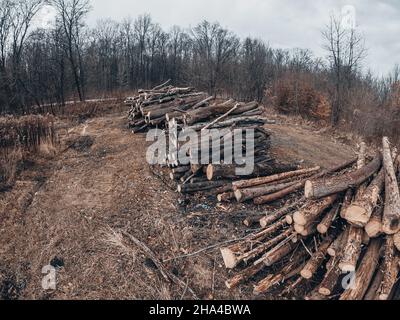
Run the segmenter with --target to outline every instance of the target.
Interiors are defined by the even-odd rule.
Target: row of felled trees
[[[353,29],[343,29],[339,18],[333,17],[323,34],[329,59],[323,61],[314,57],[310,51],[301,49],[287,50],[274,49],[261,40],[247,38],[242,40],[219,24],[204,21],[187,31],[177,26],[166,32],[147,15],[118,22],[110,20],[99,21],[95,27],[90,28],[84,23],[91,8],[89,0],[0,0],[0,112],[23,113],[54,103],[62,105],[69,100],[82,100],[130,92],[136,88],[151,87],[170,78],[177,85],[191,85],[215,95],[228,95],[243,100],[263,100],[266,91],[272,96],[287,104],[287,109],[299,113],[305,104],[312,104],[319,92],[329,98],[331,123],[335,125],[342,119],[346,119],[354,112],[352,104],[356,92],[373,92],[374,105],[384,105],[392,96],[393,86],[399,79],[395,72],[390,78],[379,80],[370,75],[363,75],[360,71],[360,65],[365,54],[362,37]],[[35,27],[34,18],[43,6],[52,6],[56,12],[56,20],[51,28],[42,29]]]

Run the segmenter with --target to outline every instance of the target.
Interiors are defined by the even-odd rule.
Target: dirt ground
[[[231,291],[226,289],[224,282],[232,273],[225,271],[218,246],[194,255],[190,254],[213,245],[242,237],[249,232],[241,223],[249,210],[267,211],[269,207],[252,208],[241,204],[217,204],[213,198],[205,196],[183,197],[175,192],[169,182],[150,169],[145,160],[146,146],[144,135],[133,135],[126,127],[125,112],[116,113],[92,119],[76,126],[66,122],[60,123],[61,152],[53,158],[27,163],[14,189],[0,194],[0,298],[7,299],[191,299],[190,288],[202,299],[277,299],[274,295],[255,297],[252,293],[252,283]],[[277,124],[268,126],[272,133],[273,156],[291,162],[301,162],[307,165],[321,164],[330,165],[352,157],[354,153],[352,148],[333,139],[331,135],[307,126],[287,122],[278,118]],[[138,247],[126,241],[121,232],[131,234],[146,244],[164,264],[167,269],[184,282],[181,286],[169,283],[162,277],[152,261],[148,259]],[[48,291],[42,288],[42,268],[50,264],[57,267],[57,289]]]

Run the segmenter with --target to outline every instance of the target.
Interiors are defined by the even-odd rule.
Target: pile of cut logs
[[[175,117],[179,118],[188,110],[199,108],[208,104],[211,99],[204,92],[197,92],[192,88],[182,88],[174,87],[169,85],[170,81],[167,82],[150,90],[139,90],[137,96],[133,97],[129,97],[125,100],[125,104],[130,107],[128,121],[129,119],[129,126],[133,131],[134,133],[146,131],[149,128],[160,127],[164,127],[168,114],[171,118]]]
[[[305,194],[300,193],[278,210],[271,212],[259,219],[261,229],[243,240],[221,250],[226,267],[236,274],[225,282],[228,288],[234,288],[247,281],[263,278],[254,285],[254,294],[264,294],[273,292],[285,284],[285,290],[279,294],[287,294],[295,290],[305,290],[306,299],[313,300],[339,299],[344,300],[389,300],[396,293],[400,264],[400,203],[399,184],[400,158],[395,147],[391,149],[388,138],[383,138],[382,152],[376,153],[370,162],[366,154],[366,145],[362,142],[358,158],[326,170],[314,168],[262,178],[233,182],[234,196],[240,201],[252,200],[258,204],[272,203],[304,188]],[[274,192],[263,196],[264,190],[274,190]],[[246,219],[247,225],[251,224],[252,220]],[[294,177],[298,177],[295,183]]]

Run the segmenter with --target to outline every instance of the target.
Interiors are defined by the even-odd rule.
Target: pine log
[[[339,268],[341,269],[343,273],[355,272],[358,260],[360,256],[362,247],[362,241],[364,230],[350,225],[347,242],[343,250],[343,255],[339,264]]]
[[[327,250],[334,240],[334,238],[331,234],[331,236],[326,237],[312,257],[307,263],[300,273],[303,278],[307,279],[311,279],[315,274],[325,259],[327,252]]]
[[[235,199],[235,195],[234,192],[224,192],[226,193],[218,194],[217,197],[218,202],[225,202]]]
[[[285,220],[283,219],[273,225],[261,231],[250,236],[244,240],[228,247],[225,247],[220,249],[226,268],[231,269],[235,268],[241,261],[238,260],[238,257],[253,249],[256,245],[262,243],[266,238],[270,237],[283,228],[287,225]]]
[[[338,258],[336,257],[331,257],[331,259],[329,263],[330,267],[325,275],[323,280],[319,286],[318,288],[318,292],[322,295],[327,297],[332,295],[333,294],[336,287],[337,287],[338,281],[342,273],[338,265]]]
[[[382,270],[383,272],[383,279],[379,290],[379,294],[378,299],[381,300],[387,300],[389,297],[398,279],[399,267],[399,254],[396,249],[394,245],[394,239],[393,235],[389,235],[386,237],[385,252],[383,266]]]
[[[280,271],[274,274],[268,276],[259,282],[257,284],[254,288],[253,293],[256,295],[267,293],[270,289],[279,284],[297,275],[301,270],[303,266],[304,254],[300,253],[296,253],[296,255],[288,262],[285,265]]]
[[[382,270],[382,266],[379,266],[377,271],[373,278],[373,279],[364,297],[364,300],[371,301],[378,300],[379,295],[379,291],[383,280],[384,275]]]
[[[354,283],[352,287],[348,289],[341,295],[340,300],[362,300],[366,293],[372,280],[379,263],[380,253],[382,242],[380,239],[374,239],[368,247],[368,249],[362,260],[362,261],[355,275],[355,279]]]
[[[375,208],[369,221],[365,227],[366,232],[370,238],[376,238],[383,234],[383,230],[382,219],[383,211],[383,207],[380,206]]]
[[[290,212],[296,209],[300,206],[305,202],[305,198],[300,198],[302,199],[297,200],[290,204],[283,207],[272,214],[270,214],[260,220],[260,224],[262,228],[264,228],[276,221],[280,219]]]
[[[382,222],[383,224],[383,232],[389,235],[392,235],[400,231],[400,197],[399,188],[390,149],[389,142],[388,138],[384,137],[383,140],[383,154],[385,174],[385,204]]]
[[[344,213],[343,219],[344,218],[354,225],[362,227],[365,227],[369,221],[377,204],[383,189],[385,180],[385,172],[383,168],[381,170],[371,183],[361,195],[350,205]]]
[[[237,170],[241,166],[231,165],[216,165],[210,164],[207,168],[207,178],[211,181],[221,178],[238,178],[243,177],[237,175]],[[278,172],[285,172],[293,169],[293,165],[283,165],[285,164],[279,165],[275,164],[271,166],[266,166],[260,167],[256,165],[253,172],[249,176],[258,176],[274,174]]]
[[[243,221],[244,226],[251,227],[259,223],[261,217],[264,217],[264,215],[258,214],[257,215],[253,214],[249,216]]]
[[[254,199],[254,203],[257,205],[260,205],[276,201],[303,188],[308,180],[305,179],[292,186],[276,193],[261,197]],[[346,168],[355,163],[357,160],[356,158],[349,161],[343,163],[337,166],[324,170],[320,173],[319,173],[312,177],[312,179],[318,179],[330,173],[336,172]]]
[[[257,264],[259,265],[252,265],[243,270],[231,278],[226,281],[225,284],[228,289],[232,289],[237,287],[240,284],[248,280],[256,275],[265,268],[265,265],[261,264]]]
[[[324,217],[320,223],[317,227],[317,231],[322,234],[326,234],[331,227],[333,223],[336,219],[338,216],[338,215],[340,208],[339,203],[336,203],[328,212]]]
[[[347,209],[351,204],[353,200],[354,192],[354,190],[350,188],[346,192],[344,198],[342,202],[340,213],[340,215],[344,220],[345,213],[347,210]]]
[[[347,242],[350,229],[350,227],[347,227],[346,229],[341,232],[341,233],[335,240],[328,249],[327,252],[331,257],[341,258],[341,254],[343,253],[343,249]]]
[[[291,239],[287,239],[285,240],[263,256],[262,258],[255,262],[255,264],[263,263],[267,266],[269,267],[273,265],[281,260],[293,251],[294,251],[297,246],[296,244],[291,241]]]
[[[326,178],[317,180],[312,179],[307,181],[305,185],[305,194],[306,198],[311,198],[316,199],[324,197],[344,191],[352,187],[356,187],[360,185],[366,181],[372,176],[380,169],[382,162],[382,157],[379,153],[370,163],[362,168],[355,171],[336,176],[330,178]]]
[[[320,170],[320,167],[313,167],[315,168],[305,169],[299,170],[281,173],[270,176],[263,177],[247,180],[245,180],[237,181],[233,183],[233,187],[234,191],[241,189],[249,188],[267,184],[283,180],[290,178],[301,176],[305,174],[314,173]]]
[[[242,189],[238,189],[234,192],[236,200],[240,203],[242,203],[264,195],[274,193],[284,189],[291,186],[295,184],[297,182],[290,181],[292,182],[281,183],[269,185],[250,188]]]
[[[319,218],[325,210],[329,208],[336,200],[338,196],[334,195],[323,199],[309,202],[304,205],[299,211],[295,212],[294,217],[294,221],[296,224],[305,226],[313,222]]]
[[[254,249],[250,251],[243,254],[237,258],[238,261],[242,261],[247,262],[255,258],[278,244],[284,240],[291,237],[293,234],[293,230],[294,229],[290,228],[280,234],[276,237],[266,242],[261,244]]]

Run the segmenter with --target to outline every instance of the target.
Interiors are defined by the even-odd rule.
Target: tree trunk
[[[361,249],[364,230],[356,227],[350,226],[347,242],[345,245],[343,252],[343,255],[339,264],[339,268],[341,269],[343,273],[354,272],[356,269],[357,263],[361,253]]]
[[[309,169],[305,169],[294,171],[281,173],[270,176],[263,177],[247,180],[237,181],[233,183],[234,192],[235,190],[249,188],[284,180],[290,178],[301,176],[305,174],[314,173],[320,170],[320,167],[317,167]]]
[[[379,207],[375,208],[369,221],[365,227],[366,232],[370,238],[376,238],[380,236],[383,232],[382,218],[383,212],[383,207]]]
[[[379,154],[369,164],[358,170],[352,172],[329,178],[318,180],[310,180],[306,182],[305,187],[305,194],[306,198],[312,198],[316,199],[324,197],[344,191],[352,187],[357,187],[370,178],[373,174],[377,172],[381,166],[382,160],[382,156]]]
[[[389,235],[392,235],[400,231],[400,197],[399,188],[390,149],[389,142],[388,138],[384,137],[383,140],[383,157],[385,173],[385,204],[382,222],[383,224],[383,232]]]
[[[355,280],[354,284],[352,288],[348,289],[341,295],[340,300],[362,300],[367,291],[375,272],[379,262],[381,245],[382,243],[380,239],[374,239],[368,247],[368,249],[355,275]]]
[[[300,273],[303,278],[307,279],[311,279],[315,274],[325,259],[327,252],[327,250],[332,243],[335,237],[331,236],[327,236],[321,244],[318,249],[317,252],[314,253],[312,257],[307,263]]]
[[[337,197],[338,196],[334,195],[321,200],[312,201],[303,206],[300,210],[295,213],[293,219],[296,224],[304,226],[309,224],[317,220],[323,213],[327,209],[336,201]]]
[[[347,209],[344,213],[343,219],[344,218],[354,225],[361,227],[365,227],[368,222],[369,222],[378,201],[383,190],[385,179],[385,174],[383,168],[367,188]]]
[[[398,278],[399,268],[399,261],[400,263],[399,254],[394,245],[394,239],[393,235],[388,235],[386,238],[385,253],[384,257],[383,270],[383,279],[380,288],[379,293],[379,297],[378,295],[379,300],[387,300],[389,297]]]

